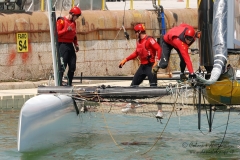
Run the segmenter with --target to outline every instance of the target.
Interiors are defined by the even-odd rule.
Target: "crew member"
[[[152,68],[156,61],[160,60],[161,54],[161,48],[160,46],[153,37],[148,36],[146,33],[144,24],[138,24],[134,26],[134,30],[136,35],[137,41],[137,46],[135,51],[126,58],[124,58],[120,63],[118,68],[122,68],[125,63],[138,57],[139,57],[140,61],[140,65],[134,76],[132,81],[131,86],[137,86],[141,84],[146,77],[148,77],[150,85],[151,86],[157,86],[157,76],[151,72]]]
[[[138,57],[140,60],[140,65],[138,69],[134,75],[131,85],[132,86],[139,86],[147,76],[151,87],[156,87],[157,85],[157,75],[152,73],[152,68],[155,64],[157,67],[157,62],[160,60],[161,56],[161,48],[160,46],[153,37],[147,35],[146,32],[144,24],[138,24],[134,26],[134,30],[136,35],[137,43],[136,50],[126,58],[124,58],[120,63],[118,68],[122,68],[125,63]],[[127,112],[135,108],[135,107],[132,103],[128,104],[126,108],[121,111],[123,112]],[[162,111],[160,116],[163,116]]]
[[[189,73],[189,78],[196,78],[196,75],[195,75],[190,57],[188,53],[189,46],[195,41],[195,39],[200,37],[200,31],[199,31],[195,33],[195,31],[193,27],[187,24],[182,24],[178,26],[171,29],[164,35],[162,45],[162,54],[161,59],[158,64],[158,66],[153,69],[153,72],[156,73],[159,67],[160,68],[165,69],[168,65],[170,54],[172,49],[174,48],[177,52],[180,58],[180,68],[181,72],[180,75],[180,79],[183,81],[187,79],[187,78],[184,73],[186,66],[187,66]]]
[[[80,8],[75,6],[69,12],[69,14],[64,17],[59,17],[57,21],[57,31],[58,35],[59,49],[61,64],[61,69],[59,75],[60,85],[62,85],[62,80],[63,74],[68,64],[68,71],[67,75],[68,79],[68,83],[67,85],[71,86],[75,70],[76,70],[76,54],[79,50],[76,33],[76,22],[75,22],[79,17],[81,14],[81,10]]]

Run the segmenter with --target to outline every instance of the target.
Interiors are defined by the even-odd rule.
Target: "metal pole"
[[[53,26],[52,17],[51,19],[52,15],[52,5],[51,0],[47,0],[48,4],[48,11],[50,32],[51,43],[52,53],[53,64],[54,76],[55,86],[57,86],[59,81],[58,82],[58,78],[59,80],[57,67],[56,56],[56,52],[54,35]]]
[[[130,10],[133,10],[133,0],[130,0]]]
[[[102,10],[105,10],[105,0],[102,0]]]
[[[91,9],[89,10],[93,10],[93,0],[91,0],[90,4],[91,2]]]
[[[212,130],[212,105],[210,103],[210,107],[209,118],[209,132],[213,131]]]
[[[75,5],[75,4],[74,0],[72,0],[72,9]]]
[[[81,72],[80,84],[81,83],[82,83],[83,72]]]
[[[187,0],[186,3],[186,8],[189,8],[189,0]]]
[[[199,94],[198,105],[198,128],[200,131],[201,127],[201,95],[202,89],[203,88],[199,87],[199,92],[198,96]]]
[[[44,0],[41,0],[41,11],[44,11]]]

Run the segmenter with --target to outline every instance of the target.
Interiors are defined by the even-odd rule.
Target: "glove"
[[[196,39],[197,38],[200,38],[201,36],[201,31],[197,31],[195,34]]]
[[[157,73],[159,69],[158,65],[158,61],[155,61],[154,65],[152,67],[152,74],[157,74]]]
[[[189,75],[189,79],[195,79],[196,78],[196,74],[194,73],[190,73]]]
[[[123,66],[127,61],[126,57],[125,59],[120,62],[119,67],[120,68],[124,67]]]
[[[79,50],[79,46],[77,45],[75,45],[75,49],[77,53]]]

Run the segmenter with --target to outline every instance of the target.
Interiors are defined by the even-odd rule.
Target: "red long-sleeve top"
[[[191,27],[193,30],[193,27],[187,24],[182,24],[169,30],[164,36],[164,41],[171,45],[176,49],[178,49],[183,58],[185,62],[189,72],[192,73],[194,72],[192,64],[190,57],[188,53],[189,46],[195,41],[195,37],[194,39],[189,45],[185,42],[184,35],[184,34],[188,27],[189,28]]]
[[[141,65],[142,64],[154,63],[155,61],[156,60],[160,60],[161,56],[161,52],[162,50],[160,46],[153,37],[150,37],[146,35],[144,38],[137,41],[137,46],[135,51],[126,58],[127,60],[128,61],[133,59],[137,57],[139,57]]]
[[[76,22],[70,20],[65,17],[59,17],[57,21],[57,28],[58,38],[58,42],[62,42],[71,43],[73,42],[76,45],[78,45],[77,41],[76,32]],[[69,29],[70,28],[72,29]]]

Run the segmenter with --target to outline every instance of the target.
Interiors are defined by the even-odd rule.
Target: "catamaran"
[[[201,0],[199,6],[199,29],[202,33],[201,36],[199,53],[200,53],[201,64],[206,69],[200,69],[197,73],[197,78],[193,80],[185,82],[178,82],[176,85],[168,84],[158,87],[134,87],[112,86],[65,86],[58,86],[58,60],[56,48],[56,42],[54,36],[54,24],[56,20],[52,6],[51,1],[48,0],[48,8],[52,50],[55,86],[42,86],[38,87],[38,95],[28,100],[22,107],[19,118],[18,139],[18,152],[30,152],[46,148],[60,141],[60,139],[68,138],[71,126],[79,122],[77,121],[78,115],[85,111],[86,103],[92,102],[97,103],[111,102],[130,103],[137,101],[136,103],[148,105],[154,104],[175,103],[177,102],[157,102],[155,98],[170,96],[178,97],[183,89],[186,91],[198,91],[199,95],[196,104],[199,115],[199,129],[201,126],[201,109],[204,103],[200,100],[203,94],[208,99],[210,106],[209,110],[213,111],[211,105],[216,105],[222,103],[227,104],[240,104],[238,87],[240,83],[236,77],[236,73],[231,65],[226,66],[228,53],[233,52],[239,53],[239,49],[234,47],[240,44],[240,41],[234,37],[234,32],[229,28],[233,27],[234,18],[233,13],[234,1],[220,0],[215,1],[209,0]],[[159,23],[160,28],[165,28],[163,7],[156,5],[156,1],[153,1],[153,5],[159,15]],[[213,127],[209,123],[209,132]],[[210,113],[210,123],[211,121],[211,111]],[[211,23],[209,19],[213,21]]]

